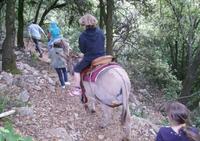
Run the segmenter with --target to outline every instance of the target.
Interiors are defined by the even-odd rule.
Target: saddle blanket
[[[120,67],[120,65],[114,62],[107,64],[99,66],[98,66],[90,71],[90,72],[85,74],[82,79],[83,79],[83,81],[93,82],[97,82],[96,81],[98,78],[99,74],[104,72],[105,71],[115,67]]]

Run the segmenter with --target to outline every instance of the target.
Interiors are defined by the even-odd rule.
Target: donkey
[[[91,112],[95,112],[95,104],[98,100],[99,101],[101,108],[103,112],[103,117],[101,121],[100,126],[102,128],[104,128],[109,124],[111,117],[112,108],[117,107],[121,105],[122,106],[121,121],[124,130],[125,136],[123,140],[129,140],[131,135],[131,130],[130,119],[131,119],[130,115],[129,106],[128,101],[129,103],[129,97],[131,86],[131,84],[128,75],[124,69],[118,65],[114,65],[112,66],[107,68],[101,72],[99,74],[95,82],[87,81],[83,79],[82,83],[84,87],[85,96],[88,98],[88,103],[85,103],[85,107],[89,107],[88,108]]]

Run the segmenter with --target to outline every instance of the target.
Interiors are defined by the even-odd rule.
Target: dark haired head
[[[190,112],[186,106],[178,102],[170,102],[172,103],[168,103],[168,105],[166,107],[166,111],[170,120],[171,121],[177,125],[185,124],[187,125],[185,125],[181,128],[186,135],[190,140],[191,141],[200,141],[200,137],[199,132],[196,128],[192,127],[191,127],[187,124],[189,124],[189,116]]]
[[[189,121],[189,113],[190,113],[186,106],[178,102],[173,102],[169,103],[166,107],[166,111],[170,120],[174,122],[179,125],[180,124],[188,123]]]

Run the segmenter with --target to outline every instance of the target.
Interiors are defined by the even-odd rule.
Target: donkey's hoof
[[[99,126],[100,129],[104,129],[106,127],[102,126]]]
[[[92,114],[97,112],[93,109],[91,111]]]
[[[129,141],[131,140],[125,137],[121,140],[124,141]]]
[[[103,129],[107,126],[103,125],[99,125],[100,130],[101,129]]]

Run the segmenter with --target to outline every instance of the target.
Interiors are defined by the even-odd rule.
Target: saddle
[[[97,58],[93,60],[90,66],[84,69],[81,73],[81,81],[80,83],[82,91],[82,96],[81,100],[83,103],[87,103],[87,98],[85,94],[85,89],[83,85],[83,81],[94,82],[96,81],[100,73],[110,68],[111,67],[116,66],[120,66],[117,63],[113,61],[113,56],[109,55],[105,55],[107,56],[102,56]]]
[[[98,74],[110,66],[117,65],[117,63],[115,62],[113,62],[113,57],[110,55],[105,55],[107,56],[102,56],[97,58],[93,60],[90,66],[85,69],[81,72],[81,76],[82,80],[87,81],[95,82],[98,76]]]
[[[107,56],[102,56],[97,58],[92,61],[91,66],[92,67],[94,67],[100,65],[108,64],[112,62],[113,58],[113,56],[109,55],[105,55]]]

